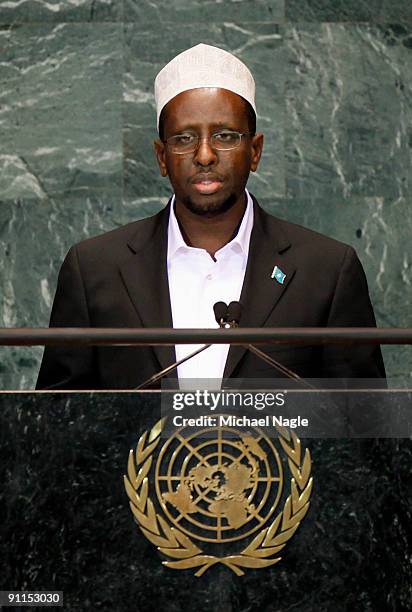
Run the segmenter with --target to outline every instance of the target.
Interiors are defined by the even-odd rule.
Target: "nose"
[[[216,162],[217,158],[217,154],[215,149],[211,146],[210,137],[199,138],[199,144],[194,156],[194,162],[202,166],[209,166]]]

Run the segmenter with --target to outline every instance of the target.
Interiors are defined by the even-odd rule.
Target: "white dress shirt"
[[[174,211],[174,196],[171,204],[168,228],[168,251],[167,256],[168,278],[173,324],[173,328],[218,328],[213,309],[214,304],[219,301],[229,303],[240,299],[248,257],[249,245],[253,222],[253,203],[247,190],[247,206],[238,233],[231,241],[215,253],[216,262],[206,250],[188,246],[183,239]],[[219,388],[221,383],[228,353],[229,345],[214,345],[178,367],[179,388],[193,388],[193,379],[210,379],[209,387]],[[176,359],[181,359],[202,345],[176,345]],[[207,384],[205,380],[203,386]]]

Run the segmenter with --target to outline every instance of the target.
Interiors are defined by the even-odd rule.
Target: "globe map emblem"
[[[273,441],[258,429],[246,432],[229,427],[198,430],[183,428],[177,431],[163,446],[159,454],[155,471],[155,487],[158,500],[166,516],[178,529],[190,536],[206,542],[222,543],[242,539],[264,526],[275,510],[282,494],[283,482],[282,462]]]

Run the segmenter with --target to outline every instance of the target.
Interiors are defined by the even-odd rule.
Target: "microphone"
[[[242,307],[239,301],[233,301],[228,305],[227,320],[231,328],[235,328],[239,327],[239,325],[241,314]]]
[[[222,328],[226,327],[227,320],[228,308],[227,304],[224,302],[220,301],[216,303],[215,303],[213,307],[214,312],[216,321],[218,324],[220,328]]]
[[[141,390],[153,384],[174,370],[180,365],[199,354],[211,346],[211,344],[207,344],[167,367],[151,377],[139,385],[133,390]],[[221,328],[227,327],[226,318],[228,307],[225,303],[220,301],[214,304],[213,308],[217,322]]]

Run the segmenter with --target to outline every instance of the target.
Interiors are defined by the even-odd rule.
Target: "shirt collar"
[[[216,259],[225,251],[230,249],[235,250],[240,250],[247,258],[248,254],[250,240],[253,224],[253,202],[248,191],[245,190],[247,198],[246,208],[238,231],[235,237],[227,244],[217,251],[216,255]],[[175,214],[174,208],[175,196],[173,195],[170,206],[170,211],[168,227],[168,247],[167,258],[169,262],[178,252],[204,250],[188,246],[184,240]]]

